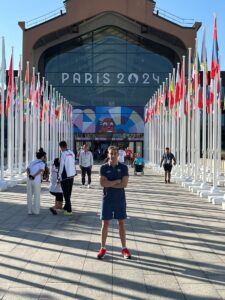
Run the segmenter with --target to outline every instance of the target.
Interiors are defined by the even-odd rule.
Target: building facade
[[[74,134],[76,143],[87,141],[91,142],[94,148],[101,146],[106,148],[109,143],[115,142],[128,144],[136,152],[142,152],[144,126],[143,117],[145,104],[155,91],[181,59],[182,55],[186,55],[189,47],[194,48],[196,33],[201,24],[197,22],[189,26],[182,26],[161,16],[155,7],[156,3],[151,0],[68,0],[64,2],[64,8],[58,16],[29,27],[23,22],[18,22],[23,31],[23,62],[28,61],[67,99],[73,104],[74,109],[73,114]]]

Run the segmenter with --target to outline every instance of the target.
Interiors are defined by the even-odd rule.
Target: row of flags
[[[6,75],[4,79],[2,77],[2,83],[0,86],[0,113],[2,113],[2,106],[5,105],[4,109],[6,116],[8,115],[10,106],[13,106],[15,113],[20,111],[20,98],[22,93],[23,100],[23,104],[24,122],[26,119],[28,109],[29,114],[32,114],[32,109],[34,109],[36,113],[38,112],[40,120],[46,115],[50,124],[53,117],[60,120],[67,120],[69,124],[71,117],[72,107],[68,101],[55,91],[55,89],[48,85],[44,77],[40,83],[40,77],[36,78],[35,71],[32,72],[31,80],[29,82],[29,63],[27,63],[25,72],[24,81],[22,77],[21,61],[20,59],[18,70],[18,74],[15,78],[13,67],[13,53],[12,51],[8,72],[8,83],[6,87]],[[3,39],[2,48],[2,55],[1,74],[6,74],[5,48]],[[6,88],[5,99],[2,99],[2,85]],[[21,86],[23,90],[21,92]]]
[[[221,79],[219,77],[220,74],[219,51],[217,35],[217,21],[215,16],[213,31],[213,44],[210,77],[208,73],[207,57],[206,38],[205,30],[204,28],[203,35],[201,57],[201,63],[200,63],[197,51],[197,44],[191,65],[192,72],[191,76],[190,85],[185,78],[184,63],[177,65],[176,74],[173,73],[162,89],[158,89],[145,107],[145,123],[151,121],[153,118],[157,118],[160,114],[161,110],[168,112],[170,117],[174,111],[176,117],[180,117],[179,103],[184,100],[184,113],[187,114],[190,109],[190,118],[192,118],[192,112],[196,109],[202,110],[203,106],[203,84],[201,84],[201,73],[204,69],[206,76],[203,82],[206,86],[206,105],[207,113],[210,113],[214,97],[213,83],[215,78],[217,77],[217,89],[216,89],[218,101],[221,101],[222,106]],[[225,99],[222,105],[225,110]],[[188,95],[190,95],[190,101],[188,101]],[[194,95],[197,93],[197,97]]]

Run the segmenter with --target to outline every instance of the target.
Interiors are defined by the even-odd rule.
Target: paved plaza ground
[[[75,179],[72,200],[74,215],[70,217],[65,217],[61,214],[54,217],[49,211],[49,207],[53,204],[53,198],[48,191],[48,184],[43,184],[41,197],[42,207],[40,216],[27,215],[26,202],[26,185],[22,184],[0,193],[0,299],[101,299],[154,299],[191,299],[195,300],[218,299],[225,299],[225,212],[220,207],[215,207],[206,200],[191,194],[175,183],[165,184],[162,176],[148,169],[143,176],[132,176],[133,169],[129,169],[131,174],[127,191],[127,201],[129,217],[127,221],[127,244],[132,253],[132,260],[124,260],[121,254],[121,249],[116,222],[112,221],[108,239],[107,256],[102,260],[97,260],[96,255],[99,248],[100,230],[99,212],[102,190],[98,182],[98,167],[94,167],[92,189],[80,189],[80,174]]]

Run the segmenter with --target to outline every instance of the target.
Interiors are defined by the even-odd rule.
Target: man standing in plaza
[[[169,147],[166,147],[165,152],[162,157],[160,164],[160,167],[162,167],[162,163],[164,168],[165,174],[165,183],[170,183],[171,177],[172,163],[174,160],[174,166],[176,163],[176,159],[174,155],[170,151]]]
[[[101,247],[97,255],[97,258],[100,259],[104,257],[106,253],[106,242],[108,233],[108,229],[110,220],[114,218],[118,220],[119,232],[120,237],[122,246],[122,254],[124,258],[128,259],[132,258],[130,252],[126,246],[126,239],[125,220],[127,217],[126,210],[126,206],[125,189],[128,183],[128,167],[124,164],[118,163],[118,149],[114,146],[110,146],[108,149],[108,157],[109,159],[107,163],[101,166],[100,171],[100,184],[103,188],[103,195],[101,215],[102,224],[101,233]]]
[[[88,179],[88,186],[86,187],[90,188],[91,182],[91,174],[93,163],[93,157],[92,152],[88,150],[88,146],[86,143],[83,147],[83,151],[81,153],[80,151],[79,161],[79,165],[81,170],[82,176],[82,186],[85,186],[85,179],[87,173]]]
[[[63,193],[65,199],[64,214],[66,216],[71,216],[72,214],[71,201],[71,196],[74,178],[76,174],[75,161],[75,156],[73,152],[71,150],[67,149],[67,144],[65,141],[61,141],[59,144],[61,151],[60,163],[59,174],[59,180],[60,180]]]

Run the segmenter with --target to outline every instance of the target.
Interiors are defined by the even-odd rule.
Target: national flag
[[[38,108],[39,101],[40,95],[40,80],[38,76],[37,84],[36,85],[35,100],[35,108]]]
[[[198,89],[198,108],[201,110],[203,107],[203,97],[202,88],[199,84]]]
[[[184,88],[185,82],[184,66],[182,62],[181,73],[179,85],[179,100],[183,99],[184,95],[185,87]]]
[[[6,101],[6,114],[8,114],[8,111],[10,107],[11,99],[13,91],[13,71],[12,56],[11,54],[10,64],[8,72],[8,79],[9,77],[8,82],[7,92]]]
[[[208,69],[207,56],[206,39],[206,32],[204,27],[203,30],[203,38],[202,42],[201,59],[201,70],[204,71],[205,69],[206,77],[206,85],[208,85]]]
[[[29,96],[29,62],[27,62],[25,74],[24,85],[24,115],[25,115],[27,111],[27,107]]]
[[[170,82],[169,91],[169,105],[170,109],[172,109],[174,105],[174,86],[173,77],[172,77]]]
[[[216,15],[214,19],[213,37],[213,44],[212,57],[211,66],[211,70],[210,74],[212,80],[213,79],[218,75],[219,71],[219,51],[217,35],[217,22]]]
[[[147,123],[149,118],[148,114],[149,116],[149,101],[145,106],[145,114],[144,123]],[[57,118],[58,116],[58,110],[57,112]]]
[[[179,102],[180,98],[180,73],[179,66],[178,64],[176,77],[175,92],[175,104],[177,104]]]

